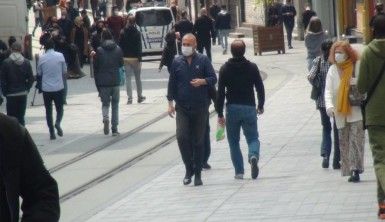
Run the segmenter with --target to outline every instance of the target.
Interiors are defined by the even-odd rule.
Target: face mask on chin
[[[193,47],[189,46],[182,46],[182,54],[187,57],[191,56],[193,53]]]
[[[335,60],[337,64],[339,64],[345,62],[347,58],[347,55],[344,53],[335,53]]]

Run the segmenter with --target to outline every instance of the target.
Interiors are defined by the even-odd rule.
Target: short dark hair
[[[181,16],[183,18],[187,17],[187,11],[183,10],[185,11],[182,11]]]
[[[81,14],[87,14],[87,12],[84,8],[81,12]]]
[[[314,16],[310,19],[307,29],[307,30],[314,33],[318,33],[322,31],[323,31],[321,20],[318,17]]]
[[[111,33],[108,29],[104,28],[102,32],[101,37],[103,41],[108,40],[112,40],[113,38],[112,34]]]
[[[231,52],[234,58],[239,58],[244,56],[246,50],[246,46],[243,40],[234,40],[231,45]],[[241,46],[239,46],[239,43],[241,43]]]
[[[221,5],[221,8],[225,10],[226,8],[227,10],[227,6],[225,5]]]
[[[54,38],[51,38],[47,39],[47,40],[44,45],[45,50],[54,49],[55,45],[55,43],[53,39]]]
[[[17,41],[15,36],[10,36],[8,39],[8,46],[11,47],[13,43],[15,43]]]
[[[380,14],[376,16],[373,21],[373,24],[374,38],[385,38],[385,15],[381,14]]]

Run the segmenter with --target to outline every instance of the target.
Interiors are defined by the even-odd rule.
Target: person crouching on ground
[[[230,59],[221,67],[219,75],[217,109],[218,115],[218,123],[224,126],[226,123],[227,137],[230,148],[231,158],[235,171],[235,179],[243,179],[244,171],[244,167],[242,153],[240,149],[240,129],[242,128],[248,144],[248,159],[251,166],[251,175],[252,179],[257,179],[259,172],[258,164],[260,153],[260,144],[257,123],[257,115],[263,114],[264,110],[265,94],[264,86],[257,65],[247,60],[244,56],[246,48],[245,43],[241,40],[235,40],[231,45],[231,52],[234,57]],[[226,120],[223,115],[223,111],[225,96],[227,101],[226,110]],[[258,97],[258,106],[256,109],[254,89],[256,89]]]
[[[350,182],[359,182],[360,178],[359,174],[363,173],[364,169],[364,153],[365,133],[363,128],[362,117],[360,106],[351,106],[349,98],[349,92],[351,85],[355,85],[357,80],[359,67],[358,62],[358,55],[348,42],[343,41],[339,41],[334,43],[330,51],[329,61],[333,64],[329,69],[326,80],[325,93],[325,102],[327,114],[335,119],[339,134],[339,141],[341,161],[341,166],[342,176],[350,176],[348,180]]]

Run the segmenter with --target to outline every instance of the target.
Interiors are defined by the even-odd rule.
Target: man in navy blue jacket
[[[184,185],[190,184],[192,176],[195,175],[194,184],[196,186],[202,185],[201,175],[204,144],[204,138],[207,125],[207,119],[209,114],[208,109],[210,102],[209,87],[214,86],[217,80],[212,64],[207,56],[200,54],[195,51],[197,46],[196,37],[192,34],[186,34],[182,40],[182,56],[175,58],[171,66],[167,97],[169,102],[168,114],[172,117],[177,113],[176,118],[176,133],[178,144],[186,170],[185,176],[183,180]]]
[[[294,28],[295,22],[296,10],[294,6],[293,5],[291,0],[286,0],[286,4],[282,7],[282,13],[283,23],[284,23],[287,34],[288,45],[289,49],[291,49],[293,48],[291,43],[292,39],[292,33]]]

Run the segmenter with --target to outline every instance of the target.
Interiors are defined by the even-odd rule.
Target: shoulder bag
[[[311,82],[312,86],[311,95],[311,99],[316,100],[318,99],[321,93],[321,80],[320,73],[321,57],[320,57],[317,64],[317,71],[315,77]]]
[[[365,95],[360,93],[358,90],[356,83],[355,85],[350,85],[349,90],[348,96],[349,102],[351,106],[360,106],[362,102],[365,98]],[[352,76],[354,79],[355,75],[355,69],[354,67]]]

